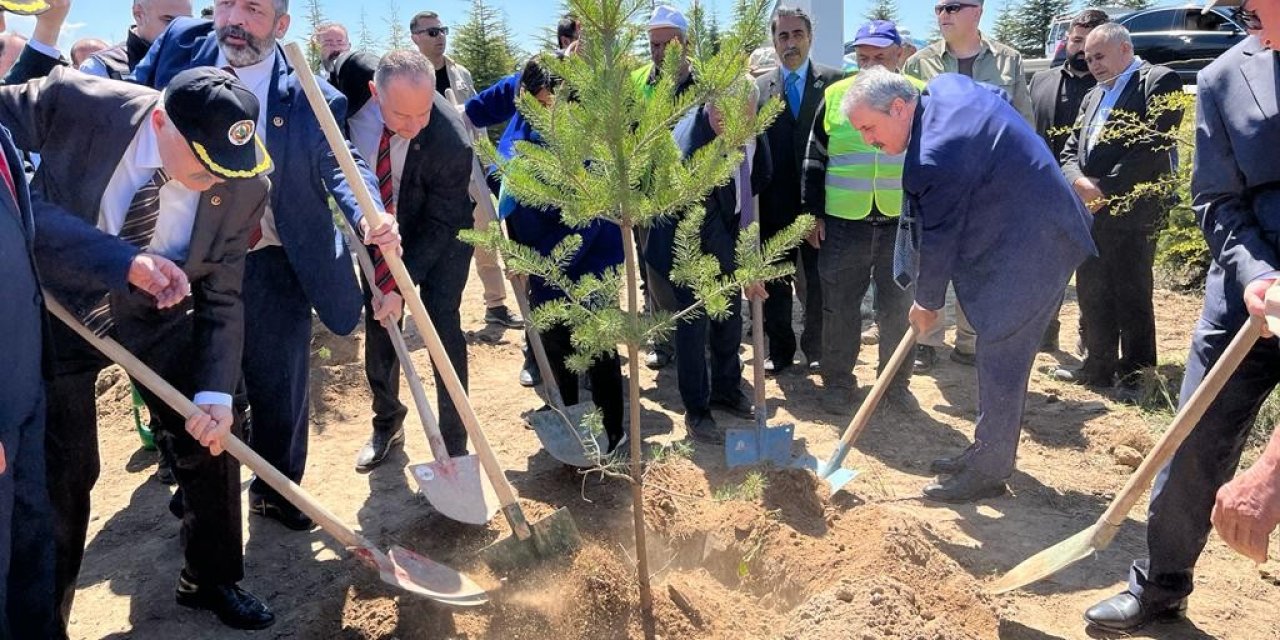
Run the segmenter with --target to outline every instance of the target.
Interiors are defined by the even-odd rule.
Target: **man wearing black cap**
[[[465,387],[468,379],[467,345],[459,313],[473,249],[457,238],[459,230],[472,228],[474,204],[468,194],[474,158],[469,134],[456,109],[435,90],[435,74],[429,60],[419,52],[400,49],[380,58],[364,51],[339,58],[335,74],[338,88],[348,96],[353,114],[348,120],[349,137],[363,156],[372,159],[380,187],[379,196],[388,211],[394,211],[403,231],[405,266],[420,287],[420,296]],[[365,284],[366,323],[365,368],[373,398],[373,435],[357,454],[356,469],[365,473],[383,462],[392,447],[404,443],[402,426],[408,410],[399,400],[399,362],[386,329],[378,322],[398,322],[402,296],[375,251],[379,288],[388,298],[385,309],[374,309],[370,288]],[[450,456],[466,455],[467,435],[459,414],[438,373],[436,379],[440,428]]]
[[[231,74],[212,68],[193,69],[176,76],[165,93],[94,78],[60,67],[46,78],[0,88],[0,123],[9,128],[18,147],[43,157],[32,186],[47,199],[107,233],[180,263],[191,283],[191,298],[168,310],[157,310],[151,297],[137,291],[107,291],[90,285],[58,287],[50,291],[95,332],[114,337],[190,398],[205,412],[187,422],[152,396],[147,403],[159,413],[157,440],[176,463],[174,471],[184,496],[182,534],[186,555],[176,594],[180,605],[211,610],[228,626],[246,629],[265,628],[274,618],[263,602],[236,586],[243,577],[238,463],[221,453],[219,441],[233,426],[231,395],[239,379],[245,320],[240,295],[249,235],[262,216],[267,201],[270,160],[256,131],[260,104]],[[65,635],[89,520],[90,492],[99,472],[94,385],[98,372],[110,363],[63,325],[55,325],[52,338],[57,351],[49,393],[47,448],[49,486],[53,501],[57,553],[56,590]],[[57,272],[64,258],[61,252],[37,251],[40,271]],[[85,157],[114,160],[106,163],[85,163]]]

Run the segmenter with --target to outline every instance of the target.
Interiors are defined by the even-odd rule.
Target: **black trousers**
[[[471,246],[457,239],[456,235],[428,271],[415,276],[423,304],[465,389],[468,384],[467,342],[461,327],[460,308],[473,250]],[[409,410],[399,401],[400,364],[389,334],[385,328],[373,318],[371,294],[367,281],[362,278],[366,309],[365,370],[373,398],[373,428],[384,433],[400,429]],[[467,454],[467,434],[458,410],[440,376],[438,367],[434,367],[439,423],[442,437],[451,456],[461,456]]]
[[[1083,335],[1087,352],[1083,369],[1090,374],[1108,378],[1114,375],[1124,377],[1157,363],[1153,291],[1154,287],[1153,270],[1156,243],[1154,230],[1147,226],[1121,226],[1108,214],[1094,219],[1093,235],[1099,255],[1087,259],[1077,270],[1077,291],[1081,313],[1081,325],[1089,328]]]
[[[822,319],[823,299],[818,262],[819,250],[805,242],[789,254],[789,259],[796,264],[798,275],[803,275],[804,287],[799,287],[795,276],[769,282],[766,286],[769,297],[764,302],[764,329],[769,342],[768,349],[769,357],[778,367],[792,364],[797,348],[797,340],[792,326],[793,304],[793,294],[803,296],[803,328],[799,345],[807,361],[814,362],[820,360],[822,352]]]
[[[596,359],[587,372],[592,384],[592,400],[601,412],[610,447],[623,437],[624,400],[622,366],[619,354],[615,350],[606,356]],[[541,335],[551,368],[566,406],[580,402],[578,376],[567,368],[567,359],[574,353],[570,329],[561,323]]]
[[[46,446],[48,484],[54,512],[54,535],[56,556],[55,593],[60,611],[61,633],[65,635],[85,545],[91,508],[90,493],[100,473],[96,415],[96,378],[110,361],[57,321],[52,329],[57,357],[49,394]],[[156,443],[174,463],[173,470],[183,496],[185,512],[181,527],[186,573],[198,584],[231,584],[243,579],[243,568],[239,463],[228,454],[215,457],[185,432],[185,419],[144,388],[139,389],[158,428]],[[191,368],[193,323],[185,311],[190,303],[168,312],[151,311],[135,321],[118,319],[114,334],[121,343],[183,394],[190,398],[197,391]],[[237,412],[234,433],[241,434],[242,415]]]

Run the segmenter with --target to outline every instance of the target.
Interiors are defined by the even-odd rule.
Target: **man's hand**
[[[190,292],[190,284],[186,275],[176,264],[165,258],[154,254],[143,253],[136,255],[130,266],[127,278],[129,283],[153,296],[159,309],[169,308],[181,302]]]
[[[911,326],[915,328],[918,334],[925,334],[935,326],[939,320],[939,312],[935,310],[929,310],[924,308],[917,303],[914,302],[909,312],[909,321]]]
[[[395,291],[385,294],[373,301],[374,319],[381,323],[385,327],[390,328],[391,325],[399,322],[403,312],[404,301],[401,295]]]
[[[210,453],[215,456],[221,455],[224,450],[223,440],[230,435],[233,422],[232,408],[220,405],[198,405],[202,412],[189,417],[186,422],[186,431],[202,445],[209,449]]]
[[[7,469],[7,460],[3,444],[4,443],[0,443],[0,476],[4,475]],[[1,11],[0,15],[2,15]]]
[[[51,46],[57,46],[58,40],[71,7],[71,0],[48,0],[49,9],[36,16],[36,25],[33,31],[32,39]]]
[[[1074,182],[1073,187],[1080,199],[1084,203],[1091,213],[1096,213],[1101,207],[1105,198],[1106,197],[1093,180],[1087,177],[1081,177]]]
[[[815,249],[820,249],[822,244],[825,240],[825,223],[823,219],[819,217],[816,221],[815,225],[809,234],[807,238],[808,243]]]
[[[1268,559],[1268,545],[1270,535],[1280,523],[1280,467],[1265,457],[1218,490],[1211,520],[1220,537],[1233,549],[1257,563],[1265,563]]]
[[[1250,315],[1265,320],[1267,291],[1278,282],[1276,279],[1264,278],[1250,282],[1245,288],[1243,298],[1247,310]],[[1264,322],[1262,330],[1263,337],[1272,337],[1272,333]]]
[[[360,230],[363,237],[363,242],[366,246],[371,245],[376,245],[384,256],[394,255],[401,256],[402,254],[398,223],[390,216],[384,216],[384,222],[376,227],[370,228],[367,216],[360,220]]]
[[[743,293],[750,301],[761,300],[767,300],[769,296],[765,284],[762,282],[753,282],[744,287]]]

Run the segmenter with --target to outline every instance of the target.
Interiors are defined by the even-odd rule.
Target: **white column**
[[[843,21],[844,11],[843,0],[783,0],[783,4],[789,4],[804,9],[812,18],[814,25],[814,41],[811,53],[811,58],[822,64],[841,69],[843,62]]]

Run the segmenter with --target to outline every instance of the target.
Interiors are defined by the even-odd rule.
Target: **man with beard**
[[[312,36],[312,43],[318,50],[323,70],[329,74],[328,81],[336,86],[336,71],[335,64],[339,56],[351,50],[348,32],[345,26],[336,22],[330,22],[318,26]]]
[[[96,76],[122,80],[129,76],[153,43],[175,18],[192,16],[192,2],[188,0],[134,0],[131,7],[134,25],[129,31],[125,41],[89,57],[79,68],[83,72]]]
[[[1037,132],[1048,144],[1055,158],[1059,158],[1070,134],[1069,129],[1075,122],[1085,94],[1096,85],[1096,80],[1089,71],[1084,52],[1085,40],[1093,29],[1110,21],[1108,14],[1098,9],[1085,9],[1072,20],[1067,34],[1066,47],[1067,60],[1062,66],[1037,72],[1030,81],[1030,92],[1034,122]],[[1042,352],[1052,352],[1058,349],[1061,325],[1056,312],[1039,347]],[[1083,343],[1083,319],[1082,317],[1080,335]]]
[[[329,147],[296,75],[276,43],[290,25],[287,0],[218,0],[213,21],[178,19],[170,26],[135,70],[136,82],[162,89],[179,72],[195,66],[229,67],[264,105],[257,122],[276,165],[271,177],[271,201],[259,228],[251,235],[244,279],[246,329],[243,368],[248,402],[252,411],[251,447],[296,483],[301,481],[305,467],[309,426],[309,374],[312,308],[327,328],[340,335],[351,333],[359,319],[363,299],[341,238],[331,218],[328,200],[332,195],[349,224],[385,253],[399,251],[399,233],[394,223],[371,228]],[[292,530],[310,530],[313,521],[257,478],[250,486],[250,513],[274,519]],[[346,99],[323,80],[319,81],[331,111],[340,124],[346,121]],[[362,177],[372,193],[378,193],[377,182],[363,160],[358,160]]]

